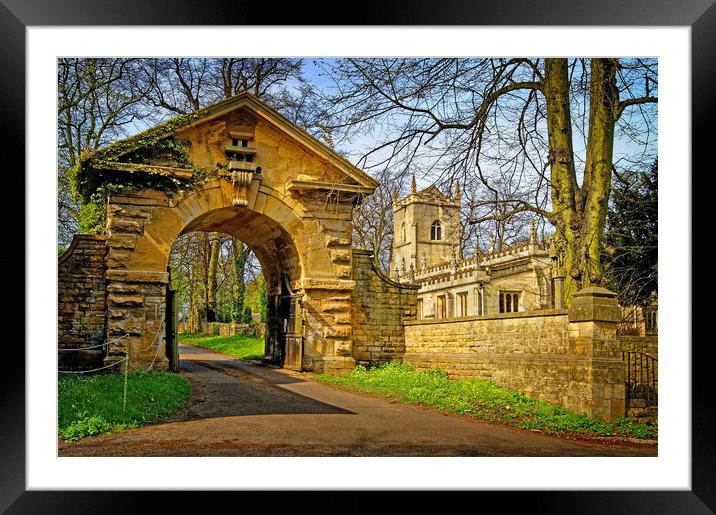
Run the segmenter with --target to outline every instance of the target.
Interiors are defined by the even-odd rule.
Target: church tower
[[[461,195],[458,183],[454,197],[445,196],[434,184],[421,191],[417,192],[414,176],[409,196],[399,199],[394,194],[393,209],[393,258],[391,262],[391,276],[409,280],[426,266],[431,266],[450,262],[454,256],[461,260],[460,241],[461,226],[460,221],[460,207]]]

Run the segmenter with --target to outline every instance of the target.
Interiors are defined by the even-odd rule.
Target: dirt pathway
[[[117,434],[87,438],[71,444],[59,443],[59,456],[656,456],[656,446],[643,444],[617,447],[589,442],[574,442],[526,431],[495,426],[389,401],[343,391],[303,378],[302,374],[236,361],[219,354],[186,345],[180,345],[182,374],[191,382],[193,393],[187,408],[160,423]]]

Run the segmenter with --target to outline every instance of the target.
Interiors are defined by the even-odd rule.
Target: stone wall
[[[611,419],[624,415],[624,366],[616,339],[617,306],[615,297],[595,288],[581,296],[575,293],[571,310],[549,310],[519,313],[486,315],[461,319],[430,321],[406,321],[405,326],[405,353],[402,360],[420,369],[438,368],[446,371],[453,378],[475,377],[493,381],[501,386],[520,391],[532,397],[561,405],[569,409],[602,419]]]
[[[83,348],[96,346],[104,343],[105,327],[105,270],[104,266],[105,240],[103,236],[87,235],[75,235],[70,248],[60,257],[58,265],[58,333],[59,369],[87,369],[101,366],[103,352],[102,348],[79,350]]]
[[[264,338],[266,333],[265,326],[267,325],[259,322],[251,324],[239,324],[232,322],[228,323],[214,322],[210,322],[201,324],[201,334],[214,335],[224,337],[243,335],[259,338]],[[179,332],[184,332],[186,324],[179,324]]]
[[[631,336],[617,335],[617,342],[621,351],[640,352],[651,356],[658,360],[658,336]]]
[[[400,359],[405,351],[405,330],[402,321],[416,318],[417,294],[418,286],[396,283],[381,273],[370,251],[353,249],[353,277],[356,283],[351,300],[352,312],[353,356],[357,363],[362,363]]]

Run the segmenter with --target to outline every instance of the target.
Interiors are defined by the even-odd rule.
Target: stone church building
[[[460,206],[461,196],[458,183],[455,195],[451,197],[444,195],[433,185],[421,191],[413,191],[401,200],[394,196],[394,223],[392,272],[397,281],[419,285],[417,313],[418,320],[433,320],[459,318],[497,313],[511,313],[547,309],[561,306],[561,299],[555,300],[550,253],[545,242],[538,242],[534,225],[532,227],[529,241],[500,250],[489,249],[489,253],[463,260],[460,245]]]

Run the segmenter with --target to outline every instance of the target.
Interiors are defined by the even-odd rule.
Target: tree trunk
[[[248,248],[244,249],[244,244],[240,241],[234,238],[233,240],[234,250],[234,261],[233,259],[235,280],[233,291],[234,303],[234,308],[232,315],[234,322],[241,323],[243,315],[246,289],[245,281],[244,277],[246,264],[250,250]]]
[[[564,251],[560,272],[565,277],[564,290],[565,305],[570,305],[572,294],[582,288],[599,282],[602,274],[600,254],[606,218],[611,181],[614,129],[620,100],[615,76],[618,65],[616,59],[593,59],[591,63],[590,105],[586,158],[583,185],[579,187],[576,176],[572,143],[568,66],[567,59],[546,59],[543,87],[546,101],[552,188],[553,220],[556,226],[555,244]]]
[[[591,59],[591,70],[589,129],[587,145],[583,189],[585,198],[584,203],[580,253],[583,257],[582,285],[586,286],[601,282],[603,271],[600,257],[610,194],[613,163],[613,153],[614,131],[619,105],[619,94],[616,82],[616,73],[619,62],[615,59]]]
[[[207,286],[206,309],[206,314],[207,322],[216,322],[216,308],[217,282],[217,273],[220,244],[218,233],[212,233],[210,237],[210,256],[207,274]]]
[[[197,327],[195,308],[194,276],[191,272],[192,266],[190,265],[189,281],[188,285],[188,289],[189,307],[187,317],[188,329],[190,333],[194,333],[198,332]]]
[[[579,246],[580,228],[579,206],[581,193],[577,184],[573,153],[569,91],[570,85],[567,59],[545,59],[545,70],[543,86],[547,110],[548,135],[552,188],[552,210],[556,227],[555,239],[558,247],[564,250],[560,273],[565,276],[564,295],[567,306],[572,294],[581,287],[581,267],[576,250]]]

